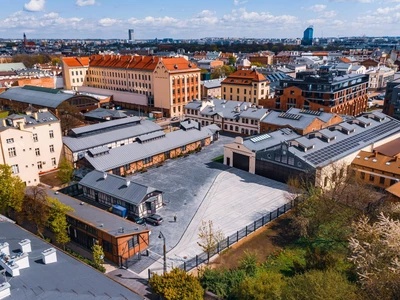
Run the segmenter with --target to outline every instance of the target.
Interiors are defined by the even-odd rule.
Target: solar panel
[[[316,111],[312,110],[302,109],[300,112],[304,114],[315,115],[315,116],[319,116],[321,115],[321,111]]]
[[[301,118],[301,115],[288,113],[287,113],[284,112],[280,114],[279,117],[287,119],[298,120]]]
[[[254,143],[256,143],[267,139],[271,137],[271,136],[267,134],[263,134],[261,135],[260,135],[250,138],[250,142],[251,141]]]

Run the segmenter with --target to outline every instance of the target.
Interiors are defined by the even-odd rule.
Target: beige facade
[[[164,58],[148,56],[116,56],[110,55],[106,56],[96,55],[90,58],[90,65],[87,78],[85,85],[92,87],[136,93],[146,95],[148,99],[147,106],[154,107],[154,110],[162,110],[165,116],[178,116],[183,114],[185,104],[192,100],[201,98],[200,77],[200,70],[196,65],[192,64],[182,57],[174,58]]]
[[[241,137],[236,137],[234,143],[224,145],[224,164],[233,167],[233,161],[234,163],[233,154],[236,153],[249,157],[249,172],[253,174],[255,174],[256,156],[256,152],[252,151],[245,146],[243,144],[243,138]]]
[[[1,153],[0,158],[0,163],[8,165],[12,167],[13,174],[17,175],[28,185],[37,185],[39,182],[39,175],[53,170],[57,169],[62,151],[62,138],[60,125],[60,121],[52,114],[45,109],[36,113],[24,115],[12,115],[2,120],[2,124],[0,132]]]
[[[379,68],[369,69],[364,73],[369,75],[369,83],[368,88],[371,90],[381,90],[386,88],[387,84],[387,82],[392,81],[394,78],[395,71],[392,69],[385,67],[377,67]]]
[[[89,61],[88,57],[64,57],[62,60],[63,73],[62,71],[64,82],[64,88],[70,90],[78,90],[78,87],[83,86],[85,81],[88,70],[89,64],[88,66]]]
[[[222,98],[228,100],[250,102],[254,104],[258,105],[260,100],[268,99],[270,92],[270,88],[269,83],[264,75],[253,70],[240,70],[235,72],[230,75],[223,81],[222,80],[221,89]]]

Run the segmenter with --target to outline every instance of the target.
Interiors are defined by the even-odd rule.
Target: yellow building
[[[137,56],[105,55],[95,55],[90,57],[88,75],[85,85],[92,87],[111,90],[124,91],[146,95],[148,100],[147,106],[163,112],[164,116],[177,116],[183,114],[185,105],[192,100],[201,98],[200,79],[200,70],[196,65],[191,63],[182,57],[168,58],[149,56]],[[133,106],[126,108],[136,108]]]
[[[254,70],[239,70],[229,75],[226,79],[222,81],[221,87],[222,89],[222,98],[228,100],[250,102],[258,105],[260,100],[267,99],[270,93],[270,89],[268,81],[264,75]]]
[[[64,84],[64,88],[70,90],[77,90],[77,87],[81,86],[84,84],[88,69],[89,65],[89,57],[63,57],[62,60],[63,76]]]

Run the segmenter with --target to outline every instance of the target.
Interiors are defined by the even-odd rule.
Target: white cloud
[[[33,12],[43,11],[44,9],[45,4],[45,0],[30,0],[28,3],[24,4],[24,10],[28,11]]]
[[[240,1],[238,0],[234,0],[233,4],[236,6],[247,3],[249,1],[247,0]]]
[[[375,14],[380,15],[385,15],[391,13],[395,11],[400,10],[400,4],[397,5],[393,7],[377,8],[377,9],[375,13]]]
[[[83,6],[94,5],[96,4],[96,0],[77,0],[76,3],[77,6]]]
[[[314,5],[308,8],[308,10],[310,10],[314,12],[321,12],[325,10],[327,6],[322,4],[318,4]]]
[[[332,18],[336,16],[337,15],[337,11],[333,10],[329,11],[327,11],[323,12],[321,16],[327,18]]]
[[[107,18],[102,18],[104,19],[100,19],[98,22],[101,26],[108,27],[115,25],[118,23],[122,22],[121,21],[117,19]]]

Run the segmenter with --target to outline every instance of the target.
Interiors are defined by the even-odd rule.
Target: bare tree
[[[38,235],[44,238],[43,231],[47,224],[49,217],[50,208],[47,199],[47,194],[45,189],[39,186],[31,186],[28,190],[24,200],[23,210],[22,211],[22,215],[33,224],[35,225],[36,229]]]
[[[208,259],[208,261],[213,252],[215,252],[218,246],[218,243],[224,239],[224,237],[223,232],[219,229],[215,229],[212,220],[207,221],[209,222],[203,220],[201,225],[199,228],[198,237],[200,238],[200,242],[198,242],[198,244],[205,253],[207,253]]]

